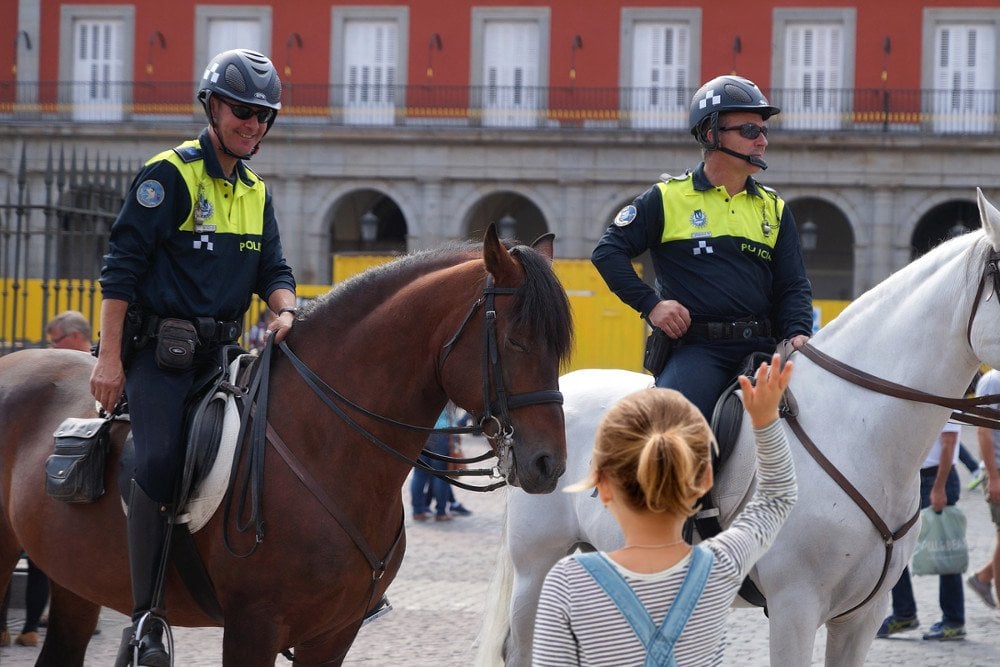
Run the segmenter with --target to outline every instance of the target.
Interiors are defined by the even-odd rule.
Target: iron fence
[[[32,201],[32,193],[38,194],[37,184],[28,183],[26,150],[22,150],[15,180],[0,207],[0,354],[25,347],[42,344],[44,323],[63,310],[79,310],[95,325],[98,319],[99,289],[97,283],[110,229],[135,168],[107,157],[57,153],[50,146],[42,185],[43,201]]]

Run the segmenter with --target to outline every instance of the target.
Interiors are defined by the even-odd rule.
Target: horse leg
[[[878,596],[866,605],[864,609],[855,612],[843,619],[832,619],[825,624],[828,629],[825,657],[827,667],[859,667],[865,663],[865,659],[877,632],[886,603],[887,592]]]
[[[49,622],[43,646],[36,663],[36,667],[60,667],[83,666],[87,647],[98,622],[101,606],[80,597],[50,580],[50,601]]]
[[[509,611],[510,615],[510,631],[505,647],[505,663],[507,667],[520,667],[530,665],[536,612],[545,577],[553,565],[570,551],[572,545],[547,543],[531,545],[521,544],[521,554],[512,551],[511,555],[514,571],[513,585]]]
[[[774,667],[807,667],[811,665],[816,633],[821,621],[817,612],[820,604],[808,591],[799,589],[792,591],[781,591],[789,594],[773,596],[768,594],[770,664]]]
[[[223,636],[223,665],[229,667],[273,667],[280,648],[276,627],[271,623],[245,617],[233,618],[227,614]]]

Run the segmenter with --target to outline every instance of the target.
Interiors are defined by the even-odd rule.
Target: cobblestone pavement
[[[472,517],[458,517],[452,522],[414,524],[407,514],[408,548],[401,571],[388,591],[395,610],[362,629],[344,664],[419,667],[467,667],[472,665],[475,638],[502,524],[504,492],[481,494],[457,490],[458,499],[473,511]],[[867,658],[867,665],[945,666],[994,667],[1000,663],[1000,614],[987,608],[966,588],[967,640],[941,643],[921,641],[921,632],[939,618],[936,577],[917,577],[914,585],[922,626],[898,639],[876,640]],[[767,620],[758,609],[734,609],[731,614],[725,665],[759,666],[768,664]],[[175,628],[176,667],[211,667],[221,664],[221,629]],[[965,491],[966,472],[963,466],[963,497],[960,504],[967,516],[971,566],[977,568],[993,553],[994,533],[981,491]],[[92,639],[85,665],[100,667],[112,665],[125,616],[105,609],[100,620],[101,633]],[[15,646],[0,648],[0,663],[5,667],[26,667],[33,664],[39,649]],[[813,665],[822,665],[825,630],[818,632]],[[15,636],[23,619],[23,609],[12,609],[9,625]],[[277,658],[275,666],[290,665],[284,657]],[[962,438],[975,446],[974,435]],[[404,499],[409,498],[404,485]]]

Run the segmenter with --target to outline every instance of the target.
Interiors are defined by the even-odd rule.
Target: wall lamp
[[[147,60],[145,70],[147,75],[151,75],[154,71],[153,58],[154,47],[158,44],[161,50],[166,50],[166,42],[163,33],[157,30],[152,33],[148,40],[148,47]]]
[[[516,234],[517,221],[513,216],[508,213],[501,217],[497,222],[499,232],[501,239],[514,239]]]
[[[439,33],[435,32],[430,35],[428,46],[428,58],[426,72],[427,78],[433,78],[434,73],[433,68],[433,51],[442,51],[443,47],[442,39]]]
[[[366,248],[371,246],[377,239],[378,234],[379,218],[370,209],[360,217],[359,221],[360,233],[363,244]]]
[[[570,80],[575,80],[576,76],[575,57],[576,51],[583,48],[582,37],[578,34],[571,39],[571,58],[569,76]]]
[[[32,44],[30,36],[27,31],[22,29],[15,36],[13,47],[13,57],[11,69],[12,75],[16,77],[17,72],[18,54],[19,46],[22,36],[23,36],[25,43],[25,47],[28,51],[32,50]]]
[[[817,248],[818,240],[818,225],[808,218],[801,226],[799,233],[801,245],[804,251],[809,252],[813,251]]]
[[[291,61],[292,63],[291,52],[293,46],[299,49],[303,49],[303,40],[300,34],[296,32],[292,32],[288,37],[286,41],[286,56],[284,70],[284,74],[287,78],[291,77],[292,72]]]

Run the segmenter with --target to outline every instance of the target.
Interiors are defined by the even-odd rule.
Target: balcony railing
[[[376,126],[618,129],[687,131],[688,107],[693,90],[670,88],[629,88],[456,86],[415,84],[406,86],[353,85],[338,86],[286,83],[283,94],[282,123],[342,126]],[[846,89],[772,89],[768,98],[783,111],[769,123],[785,131],[920,132],[935,134],[992,134],[1000,127],[1000,90]],[[88,83],[48,82],[0,82],[0,121],[30,121],[94,123],[200,121],[203,112],[194,100],[195,84],[188,82],[136,82]]]

